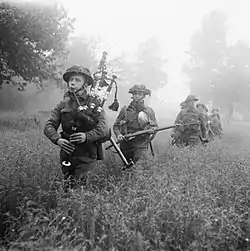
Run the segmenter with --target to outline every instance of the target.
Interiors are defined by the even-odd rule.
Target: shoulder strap
[[[124,110],[124,120],[127,121],[127,108],[128,108],[125,104],[123,108]]]
[[[146,106],[146,111],[148,114],[153,113],[155,113],[152,107],[148,106]]]

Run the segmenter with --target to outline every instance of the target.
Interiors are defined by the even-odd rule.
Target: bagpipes
[[[119,107],[117,96],[118,90],[116,79],[117,79],[117,75],[108,76],[107,67],[107,52],[104,51],[97,70],[93,75],[93,83],[90,90],[88,95],[84,104],[82,106],[75,92],[73,94],[75,98],[78,105],[74,121],[73,122],[72,129],[70,133],[61,132],[61,137],[69,140],[71,134],[78,132],[86,132],[91,130],[95,128],[99,122],[98,118],[103,110],[104,105],[114,85],[115,87],[115,93],[114,100],[112,104],[107,107],[111,110],[117,111]],[[132,162],[128,163],[126,159],[122,153],[119,147],[114,140],[111,135],[111,130],[109,130],[109,134],[104,137],[96,142],[98,147],[97,152],[102,153],[102,143],[109,141],[114,145],[116,151],[119,155],[123,162],[127,167],[131,166],[133,164]],[[67,156],[67,157],[63,162],[62,160],[62,165],[67,167],[71,166],[71,160],[72,154]]]
[[[93,75],[93,80],[94,80],[89,93],[83,106],[80,103],[75,93],[73,93],[75,97],[78,104],[77,112],[82,124],[86,127],[90,130],[96,127],[98,122],[98,118],[102,111],[105,103],[111,91],[114,84],[116,89],[115,92],[115,97],[113,103],[108,108],[114,111],[117,111],[119,107],[117,96],[118,89],[116,80],[117,76],[112,74],[112,77],[108,77],[107,66],[107,52],[103,52],[102,57],[99,64],[98,69]]]
[[[112,74],[112,78],[108,77],[107,66],[107,52],[103,52],[103,54],[100,62],[98,68],[97,72],[93,73],[94,82],[92,86],[89,94],[87,98],[86,103],[83,107],[79,108],[85,111],[91,111],[94,116],[98,116],[102,111],[105,103],[112,89],[113,85],[116,87],[115,94],[114,102],[108,108],[114,111],[117,111],[119,107],[117,96],[118,89],[116,80],[117,76]]]

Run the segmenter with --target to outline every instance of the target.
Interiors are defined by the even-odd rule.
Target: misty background
[[[74,64],[80,64],[91,69],[92,73],[96,70],[103,51],[107,51],[110,73],[118,75],[118,83],[120,108],[131,100],[128,91],[133,84],[144,84],[152,90],[152,96],[145,101],[154,109],[161,126],[174,120],[179,110],[179,104],[191,93],[199,96],[201,102],[220,109],[222,116],[224,120],[241,120],[248,121],[250,117],[250,100],[248,96],[250,85],[250,63],[249,36],[247,24],[249,20],[248,11],[248,1],[120,1],[78,1],[74,0],[42,1],[27,1],[3,1],[23,9],[30,10],[27,6],[36,6],[41,11],[36,15],[37,22],[43,23],[40,33],[44,34],[45,29],[53,31],[53,23],[44,21],[49,12],[55,18],[55,22],[64,20],[64,26],[60,35],[60,43],[52,37],[49,44],[46,36],[40,37],[41,45],[47,52],[53,49],[53,58],[43,69],[43,77],[39,77],[39,81],[33,81],[41,71],[41,66],[32,68],[32,62],[36,62],[32,55],[21,53],[22,45],[17,46],[20,55],[15,58],[6,57],[9,47],[4,47],[4,40],[2,39],[0,50],[2,69],[4,69],[4,61],[9,62],[8,69],[11,77],[7,78],[11,83],[6,84],[5,74],[1,70],[0,111],[18,111],[32,113],[51,110],[61,100],[66,88],[65,84],[62,79],[63,72],[70,66]],[[29,71],[23,74],[23,69],[19,69],[16,65],[23,65],[27,68],[25,57],[30,59]],[[106,110],[107,114],[112,122],[118,113]],[[54,15],[55,4],[63,5],[58,15]],[[0,22],[1,31],[8,27],[7,22]],[[107,107],[113,100],[113,92],[106,103]],[[47,54],[43,54],[44,62],[47,58]],[[69,18],[73,18],[72,23],[68,22]],[[2,14],[6,12],[1,8]],[[10,37],[10,42],[15,40]]]

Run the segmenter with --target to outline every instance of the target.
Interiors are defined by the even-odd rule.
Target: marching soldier
[[[144,135],[138,136],[130,140],[126,140],[123,136],[129,133],[132,133],[146,129],[156,128],[158,127],[154,111],[151,107],[145,106],[144,101],[146,95],[151,95],[151,90],[147,89],[145,85],[134,85],[129,91],[130,94],[132,94],[132,102],[127,106],[125,105],[121,110],[113,126],[113,130],[115,135],[117,139],[120,143],[120,148],[125,157],[128,161],[131,160],[135,163],[147,153],[149,145],[154,136],[150,135]]]
[[[222,133],[222,124],[220,119],[219,110],[214,108],[211,113],[210,124],[210,125],[212,132],[213,130],[214,136],[218,136],[221,137]]]
[[[182,146],[194,146],[203,141],[205,141],[206,135],[206,127],[204,118],[201,112],[195,107],[196,103],[199,99],[193,95],[189,95],[184,102],[186,107],[182,109],[178,115],[175,121],[175,124],[179,124],[178,125],[175,129],[171,135],[172,139],[172,143],[173,145]]]
[[[176,128],[173,128],[172,133],[171,131],[171,136],[170,136],[172,139],[172,145],[174,141],[173,139],[175,136],[176,140],[179,136],[178,136],[180,132],[178,132]],[[181,111],[184,111],[187,107],[187,105],[185,101],[184,101],[180,103],[180,107]]]
[[[208,136],[209,131],[211,130],[210,125],[210,119],[208,113],[208,109],[204,104],[200,103],[199,102],[196,106],[197,109],[203,114],[205,122],[206,128],[206,132]]]
[[[61,148],[60,155],[61,164],[70,155],[71,162],[71,166],[63,165],[61,166],[65,182],[67,179],[66,186],[66,191],[70,188],[75,188],[78,181],[86,182],[87,174],[95,169],[97,159],[103,159],[102,152],[102,146],[97,142],[108,134],[108,130],[104,110],[100,115],[96,127],[93,129],[83,127],[83,131],[74,133],[73,129],[79,115],[77,111],[78,105],[77,98],[81,105],[84,105],[88,93],[88,89],[93,83],[90,71],[86,68],[75,65],[68,69],[63,75],[63,79],[67,82],[68,92],[65,93],[64,98],[52,111],[50,116],[44,128],[44,133],[50,141]],[[63,132],[60,135],[69,135],[68,139],[59,135],[57,131],[61,124]]]
[[[200,103],[199,102],[196,106],[197,109],[203,114],[204,114],[204,116],[207,122],[209,119],[208,115],[207,112],[208,114],[208,109],[207,108],[204,104]]]

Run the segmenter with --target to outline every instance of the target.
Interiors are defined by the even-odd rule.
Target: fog
[[[241,113],[248,114],[249,104],[243,100],[243,94],[238,94],[238,100],[229,101],[221,95],[222,91],[228,89],[226,85],[220,84],[232,79],[226,71],[218,66],[217,62],[212,65],[209,55],[201,60],[210,62],[203,62],[203,73],[196,71],[195,75],[183,70],[184,65],[195,59],[190,57],[192,54],[192,41],[194,33],[202,29],[202,24],[204,17],[216,9],[225,13],[227,26],[225,48],[218,49],[220,53],[231,50],[230,46],[234,46],[241,39],[247,46],[250,38],[245,25],[249,21],[248,8],[248,1],[166,1],[82,1],[73,0],[43,1],[16,1],[11,2],[28,2],[40,4],[48,4],[61,3],[68,10],[70,15],[76,19],[74,26],[75,30],[71,37],[80,37],[93,38],[99,41],[96,47],[96,61],[100,59],[102,51],[106,50],[111,64],[118,56],[129,62],[132,57],[131,71],[136,71],[135,64],[140,61],[135,55],[145,41],[153,38],[159,41],[161,60],[166,60],[161,70],[166,73],[165,83],[161,85],[156,82],[151,84],[152,96],[146,100],[147,104],[153,107],[158,118],[173,120],[179,110],[179,105],[189,93],[197,94],[203,103],[208,104],[212,102],[221,109],[222,113],[227,113],[231,102],[235,116],[239,118]],[[61,99],[65,92],[52,83],[43,91],[37,91],[36,86],[28,86],[25,92],[20,93],[13,86],[5,85],[0,92],[1,104],[1,110],[21,109],[32,113],[42,110],[51,110]],[[127,77],[126,82],[122,73],[118,77],[120,104],[120,108],[131,99],[126,90],[138,81],[146,84],[150,73],[145,70],[141,75],[134,79]],[[212,90],[221,90],[212,95],[206,95],[217,80],[219,84]],[[211,74],[211,68],[217,68],[222,79],[218,80],[218,74],[215,76]],[[247,81],[239,78],[238,71],[232,86],[240,81],[245,83]],[[115,117],[116,113],[107,110],[108,116]],[[9,97],[13,97],[14,104],[10,105]],[[232,65],[236,65],[241,61],[237,59]],[[70,63],[74,63],[74,57],[71,56]],[[208,78],[210,82],[202,87]],[[193,51],[198,53],[198,45]],[[82,64],[88,61],[83,57]],[[236,51],[242,53],[237,46]],[[107,102],[112,102],[112,96]],[[242,62],[246,67],[247,61]],[[214,39],[218,40],[214,32]],[[222,98],[225,102],[219,102]],[[222,60],[217,57],[217,61]]]

